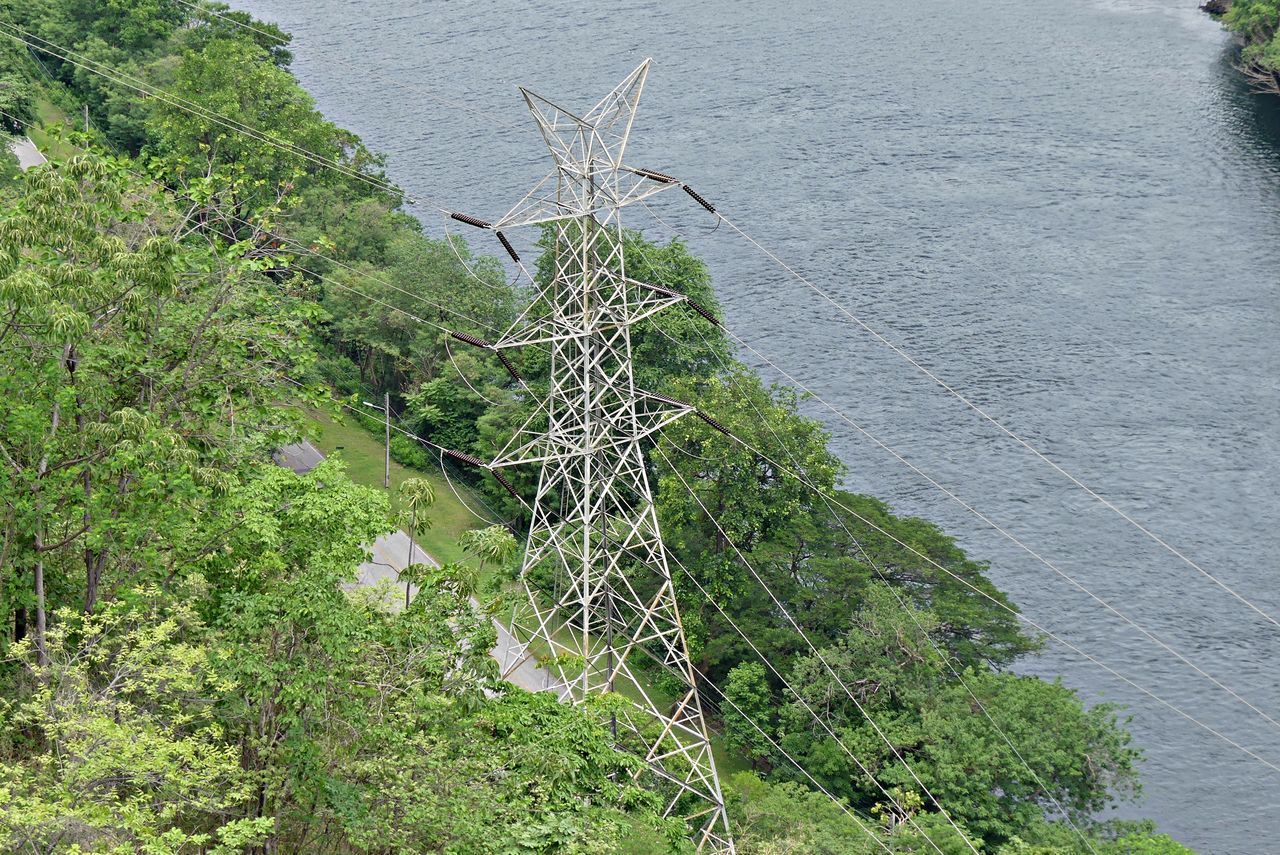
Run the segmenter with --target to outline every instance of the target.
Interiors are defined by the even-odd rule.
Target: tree
[[[808,485],[784,473],[781,461],[766,459],[743,444],[761,448],[785,444],[810,482],[829,490],[843,468],[827,447],[827,434],[817,422],[798,415],[794,391],[767,388],[742,365],[732,365],[729,371],[706,379],[689,379],[671,386],[674,397],[698,402],[699,409],[715,418],[744,443],[735,442],[696,418],[683,419],[665,431],[661,443],[657,504],[670,541],[704,574],[703,584],[723,603],[745,595],[752,587],[737,552],[750,553],[768,540],[796,538],[799,523],[813,500]]]
[[[482,529],[475,529],[465,532],[460,539],[460,545],[470,554],[479,559],[481,572],[483,572],[485,565],[491,563],[500,567],[508,564],[519,551],[519,544],[506,526],[500,525],[493,525]]]
[[[731,360],[727,338],[721,330],[684,303],[659,313],[636,327],[632,341],[637,387],[667,394],[675,381],[718,374]],[[715,317],[720,313],[707,264],[692,254],[683,240],[675,236],[663,244],[648,240],[638,231],[624,230],[623,247],[627,275],[635,280],[668,288],[691,299]]]
[[[224,688],[217,679],[203,626],[189,604],[170,598],[156,588],[141,588],[92,616],[63,611],[47,635],[47,664],[37,664],[29,638],[12,649],[11,656],[27,665],[32,693],[0,712],[0,742],[32,745],[15,760],[0,760],[0,844],[8,851],[176,851],[192,847],[212,847],[213,851],[232,851],[263,840],[270,831],[270,819],[250,820],[236,816],[251,794],[251,780],[240,766],[238,748],[227,738],[212,712]]]
[[[289,298],[269,290],[240,249],[182,244],[174,236],[187,228],[156,189],[130,182],[116,161],[86,154],[54,168],[27,173],[23,191],[0,226],[0,340],[7,341],[0,391],[11,403],[0,415],[0,489],[9,500],[2,521],[9,566],[22,569],[0,578],[5,615],[16,613],[21,636],[30,612],[38,652],[50,608],[77,602],[91,612],[106,588],[127,580],[136,585],[139,565],[163,575],[161,566],[140,559],[156,553],[173,561],[210,496],[229,485],[238,454],[263,452],[290,435],[295,419],[275,407],[288,373],[307,362],[303,312]]]
[[[1273,0],[1234,0],[1226,5],[1226,12],[1222,19],[1225,26],[1240,36],[1244,44],[1241,54],[1241,66],[1247,77],[1262,90],[1275,94],[1280,93],[1280,38],[1280,6]]]
[[[219,39],[227,40],[244,39],[250,40],[267,53],[273,63],[279,67],[286,68],[291,64],[293,57],[287,46],[292,40],[292,36],[273,23],[257,20],[245,12],[233,9],[224,2],[204,2],[202,12],[192,10],[193,16],[199,16],[190,22],[191,31],[188,39],[191,46],[198,50],[212,40]]]
[[[775,704],[764,667],[756,662],[746,662],[736,666],[729,671],[723,690],[725,701],[721,710],[725,739],[728,745],[748,757],[756,768],[774,752],[767,737],[771,729]]]
[[[407,529],[412,539],[421,537],[430,529],[432,522],[426,512],[435,500],[435,491],[429,480],[422,478],[406,478],[398,487],[401,522]],[[409,563],[413,564],[413,556],[409,555]]]
[[[1002,843],[1047,814],[1064,810],[1080,824],[1111,803],[1136,792],[1136,764],[1140,755],[1117,720],[1115,708],[1105,704],[1086,709],[1075,694],[1061,685],[972,665],[957,677],[938,638],[940,622],[936,614],[909,606],[905,610],[885,586],[872,586],[847,635],[817,655],[798,659],[788,681],[810,708],[826,710],[825,721],[876,780],[871,782],[823,728],[819,728],[798,699],[786,705],[781,716],[782,744],[835,792],[868,809],[892,809],[880,792],[897,787],[923,797],[917,777],[958,823],[993,845]],[[898,757],[906,758],[914,778]],[[995,735],[997,726],[1009,740]],[[926,798],[924,809],[936,807]]]
[[[145,127],[147,141],[144,154],[150,156],[152,168],[176,186],[187,186],[189,193],[214,195],[238,223],[260,214],[265,205],[258,200],[266,196],[268,209],[295,182],[305,177],[320,182],[351,180],[324,167],[331,163],[354,173],[370,165],[360,145],[317,114],[313,102],[288,73],[273,63],[269,54],[252,41],[215,39],[183,55],[170,80],[158,81],[169,95],[154,99]],[[226,125],[228,120],[251,130],[246,134]]]
[[[771,784],[750,773],[735,773],[725,783],[726,800],[734,823],[735,842],[741,855],[781,855],[802,851],[814,855],[857,855],[883,851],[874,823],[852,817],[824,795],[795,782]]]
[[[78,48],[90,37],[118,45],[124,50],[138,52],[150,49],[173,33],[187,15],[182,6],[169,0],[52,0],[34,20],[51,41]]]
[[[0,132],[15,135],[24,133],[26,129],[35,119],[35,99],[30,80],[25,76],[12,71],[0,71]]]

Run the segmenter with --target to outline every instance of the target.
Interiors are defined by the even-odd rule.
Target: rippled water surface
[[[236,4],[295,33],[296,71],[326,114],[387,154],[389,174],[406,189],[487,218],[504,212],[550,164],[513,86],[520,84],[584,110],[647,55],[655,61],[635,130],[631,162],[679,175],[884,335],[1208,571],[1272,614],[1280,614],[1276,420],[1280,361],[1280,102],[1248,94],[1231,68],[1231,41],[1189,0],[990,0],[984,3],[638,2],[445,3],[422,0],[252,0]],[[729,328],[948,488],[1270,714],[1280,709],[1280,632],[1094,501],[894,355],[679,194],[629,221],[658,235],[679,229],[712,265]],[[1122,623],[813,401],[832,431],[854,486],[945,525],[972,554],[991,559],[993,576],[1036,621],[1227,737],[1280,766],[1277,731]],[[1058,644],[1028,666],[1063,678],[1090,698],[1128,704],[1135,738],[1146,750],[1143,797],[1123,814],[1151,816],[1173,835],[1209,853],[1280,852],[1280,774]],[[423,221],[436,234],[441,221],[428,211]]]

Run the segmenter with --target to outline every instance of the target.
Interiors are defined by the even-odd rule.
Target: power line
[[[826,501],[831,502],[880,534],[906,549],[971,590],[1058,643],[1155,701],[1273,770],[1280,773],[1280,768],[1225,734],[1151,691],[1005,603],[979,588],[969,581],[848,506],[835,497],[829,495],[800,472],[779,462],[763,451],[734,434],[725,433],[730,439],[798,481]],[[768,360],[736,336],[728,333],[763,359]],[[802,389],[808,391],[804,385],[782,372]],[[732,544],[732,539],[720,529],[723,536]],[[878,439],[868,433],[868,437],[879,443]],[[691,495],[701,505],[696,495],[690,490]]]
[[[1235,598],[1274,625],[1280,628],[1280,622],[1222,581],[1074,476],[940,378],[851,312],[828,294],[793,269],[727,217],[719,213],[718,218],[790,274],[820,295],[848,317],[950,394],[1057,471],[1082,490]],[[203,9],[183,0],[178,0],[185,6],[214,15],[229,22],[285,43],[278,36],[227,17],[213,10]],[[490,114],[437,98],[441,103],[466,110],[491,122],[506,127],[514,126],[501,121]],[[882,203],[864,194],[859,194],[885,210],[890,210]],[[418,89],[403,83],[408,88]]]
[[[721,218],[728,226],[793,277],[811,289],[840,312],[936,384],[1067,479],[1094,499],[1122,518],[1132,526],[1270,623],[1280,629],[1280,622],[1258,606],[1122,510],[1033,446],[1025,439],[998,420],[920,363],[902,348],[892,342],[834,298],[795,270],[722,213]]]
[[[808,636],[739,548],[735,540],[724,529],[659,446],[654,447],[723,538],[732,548],[756,581],[826,669],[895,757],[928,798],[938,809],[946,820],[965,840],[975,855],[979,855],[967,837],[920,778],[874,719]]]
[[[818,394],[798,380],[790,374],[778,366],[771,360],[733,332],[721,322],[721,326],[729,336],[741,346],[745,348],[786,377],[792,384],[820,402],[838,416],[852,425],[874,442],[888,452],[905,465],[909,466],[916,472],[927,479],[932,484],[945,492],[968,509],[977,515],[1002,534],[1009,538],[1035,558],[1048,566],[1060,575],[1062,575],[1078,587],[1100,602],[1106,603],[1073,578],[1068,576],[1037,553],[1027,547],[1019,540],[989,520],[975,509],[972,508],[960,500],[931,478],[908,461],[903,458],[893,449],[884,443],[877,437],[867,431],[861,426],[851,420],[843,413],[837,409]],[[1195,671],[1211,681],[1220,688],[1228,692],[1234,698],[1248,707],[1263,718],[1275,724],[1274,720],[1264,712],[1234,691],[1234,690],[1222,683],[1211,675],[1201,669],[1192,662],[1187,659],[1141,627],[1136,624],[1132,624],[1138,629],[1159,645],[1167,649]],[[790,456],[790,452],[786,449],[785,445],[777,433],[759,411],[746,393],[742,391],[740,386],[734,378],[732,373],[720,358],[718,353],[703,334],[702,339],[704,344],[708,350],[720,364],[726,376],[739,390],[740,397],[748,403],[756,413],[758,419],[771,433],[785,452]],[[793,477],[799,477],[802,483],[807,487],[816,495],[823,500],[831,511],[831,499],[816,486],[805,479],[796,472],[790,472],[786,467],[782,467],[782,471],[786,471]],[[1057,636],[1025,618],[1018,612],[997,601],[993,600],[999,605],[1012,613],[1016,618],[1027,620],[1028,623],[1061,643],[1071,646]],[[837,514],[836,516],[837,521],[862,552],[868,559],[872,566],[879,572],[874,562],[870,562],[870,557],[862,546],[844,524]],[[1092,660],[1092,657],[1086,657],[1127,682],[1141,690],[1146,691],[1129,680],[1096,660]],[[730,435],[732,439],[755,453],[764,456],[762,452],[748,445],[738,437]],[[1170,707],[1197,724],[1201,724],[1198,720],[1184,713],[1175,707]],[[847,506],[837,501],[836,504],[848,511],[852,512]],[[1171,706],[1157,696],[1152,695],[1155,699],[1168,706]],[[975,588],[978,592],[989,599],[991,599],[989,595]],[[1016,753],[1017,750],[1010,741],[1010,746]],[[1028,771],[1035,775],[1035,772],[1028,766]],[[765,456],[765,459],[776,465],[771,459]],[[660,333],[667,334],[658,327]],[[894,589],[894,596],[897,597],[897,593]],[[1072,649],[1079,653],[1081,652],[1072,647]],[[870,522],[859,516],[865,522]],[[1007,734],[1005,735],[1006,742],[1008,740]],[[1213,732],[1212,728],[1208,729]],[[666,228],[670,229],[670,225]]]
[[[387,182],[344,166],[299,146],[273,138],[265,133],[153,86],[138,78],[88,58],[4,20],[0,20],[0,26],[18,33],[2,33],[32,49],[47,53],[84,70],[98,75],[147,97],[154,97],[169,105],[322,167],[373,186],[390,194],[401,197],[411,204],[416,204],[416,200],[408,197],[399,189]],[[34,44],[21,36],[37,40],[43,44]]]
[[[953,663],[953,657],[926,631],[912,606],[906,602],[858,538],[854,535],[827,497],[817,493],[835,522],[851,540],[865,560],[892,594],[902,611],[907,614],[940,659],[978,707],[994,729],[1013,752],[1021,764],[1047,796],[1085,846],[1096,855],[1096,850],[1036,771],[1030,765],[1005,731],[995,720]],[[700,334],[704,344],[719,364],[724,376],[730,380],[738,391],[739,398],[747,402],[755,414],[757,422],[768,431],[796,468],[800,467],[799,462],[773,426],[755,404],[706,337]]]
[[[819,402],[836,416],[847,423],[973,515],[1042,564],[1139,632],[1149,640],[1170,654],[1273,726],[1280,728],[1280,722],[1195,663],[1053,563],[1013,534],[934,479],[817,393],[755,348],[721,322],[721,327],[730,338],[785,377],[791,384]],[[726,376],[733,377],[704,336],[704,343],[726,371]],[[776,433],[761,416],[763,424],[777,437]],[[754,405],[744,394],[744,398],[754,409]]]
[[[841,419],[877,445],[988,526],[1130,626],[1185,665],[1247,707],[1274,727],[1280,728],[1280,722],[1271,716],[1158,637],[1110,602],[1097,594],[985,514],[944,486],[845,414],[837,409],[810,388],[770,360],[728,328],[724,331],[735,341],[755,355]]]
[[[735,435],[729,434],[732,440],[820,494],[825,495],[836,505],[875,531],[891,540],[997,606],[1113,676],[1276,772],[1280,772],[1280,766],[1272,763],[1225,734],[1151,691],[1095,657],[980,588],[862,514],[840,501],[837,497],[826,494],[806,476],[781,463],[763,451]]]

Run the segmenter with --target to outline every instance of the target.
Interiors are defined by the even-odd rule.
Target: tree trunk
[[[102,571],[105,561],[105,552],[99,551],[93,551],[86,549],[86,589],[84,610],[86,614],[91,614],[96,606]]]
[[[88,533],[91,525],[92,478],[90,466],[86,463],[83,474],[83,485],[84,505],[82,517],[86,538],[83,552],[86,580],[86,591],[84,609],[86,614],[92,613],[97,599],[98,585],[101,569],[101,562],[97,553],[89,545]],[[68,353],[66,364],[70,385],[76,389],[75,404],[75,419],[77,435],[83,444],[86,420],[79,391],[76,387],[76,370],[79,362],[73,346]]]
[[[43,667],[48,665],[48,656],[45,642],[47,625],[46,624],[44,569],[43,555],[37,558],[34,573],[34,584],[36,599],[36,622],[34,638],[37,651],[37,660],[39,665]],[[37,533],[35,540],[37,551],[43,546],[43,538]]]
[[[35,515],[37,520],[34,543],[37,558],[33,575],[33,581],[36,600],[36,616],[34,637],[39,665],[46,666],[48,662],[46,643],[46,633],[47,625],[43,553],[44,549],[43,526],[43,504],[41,495],[49,464],[49,452],[47,446],[38,465],[36,481],[33,485]],[[51,409],[50,430],[47,441],[51,445],[56,438],[60,423],[61,411],[56,395]],[[67,369],[68,361],[72,355],[72,345],[67,345],[64,349],[62,360],[63,370]]]

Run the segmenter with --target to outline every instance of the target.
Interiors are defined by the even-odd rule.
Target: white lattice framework
[[[685,818],[699,853],[735,852],[645,464],[643,445],[662,428],[692,408],[634,387],[630,330],[637,322],[684,299],[677,293],[630,280],[625,274],[620,217],[622,208],[675,185],[644,177],[624,165],[623,156],[649,66],[648,59],[581,117],[527,90],[520,89],[555,160],[555,170],[491,228],[498,231],[537,225],[550,229],[554,270],[516,323],[492,347],[499,349],[536,345],[550,351],[550,388],[544,405],[490,464],[491,469],[531,463],[541,467],[521,576],[529,593],[529,614],[512,629],[519,643],[504,670],[509,674],[536,652],[547,653],[561,699],[579,704],[591,696],[613,693],[609,723],[619,748],[644,760],[636,775],[664,795],[666,815]],[[679,679],[678,696],[669,701],[656,699],[636,671],[644,660]]]

